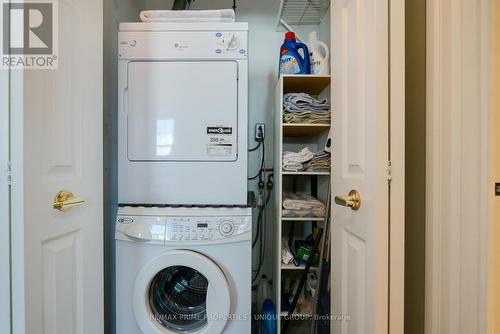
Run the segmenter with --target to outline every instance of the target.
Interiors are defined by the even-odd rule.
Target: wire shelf
[[[319,25],[321,22],[330,5],[330,0],[281,0],[278,15],[278,24],[282,24],[284,22],[289,25]]]

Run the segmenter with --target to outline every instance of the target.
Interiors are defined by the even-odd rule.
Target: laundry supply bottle
[[[309,51],[311,67],[311,74],[315,74],[326,75],[330,74],[329,55],[329,49],[325,42],[318,40],[317,31],[313,31],[309,34],[309,38],[307,44]]]
[[[271,285],[269,280],[266,275],[261,275],[261,280],[258,287],[257,294],[257,302],[260,308],[263,304],[265,300],[271,297]]]
[[[295,34],[294,32],[287,32],[285,35],[285,39],[283,44],[280,49],[279,74],[310,74],[311,67],[310,63],[309,52],[308,47],[304,43],[300,43],[296,41]]]
[[[274,304],[271,299],[266,299],[263,304],[262,311],[262,316],[263,314],[262,321],[262,329],[261,333],[264,334],[276,334],[277,330],[277,321],[276,310]]]

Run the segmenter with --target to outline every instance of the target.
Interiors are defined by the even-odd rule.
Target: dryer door
[[[237,61],[173,61],[139,62],[133,61],[128,64],[128,89],[125,93],[125,110],[127,114],[128,150],[128,160],[135,161],[237,161],[238,71]]]
[[[222,332],[229,318],[230,306],[230,288],[225,276],[219,267],[210,259],[196,252],[184,250],[177,250],[164,253],[151,261],[140,271],[136,279],[133,295],[133,304],[136,320],[143,333],[154,333],[160,334],[185,332],[202,334],[218,334]]]

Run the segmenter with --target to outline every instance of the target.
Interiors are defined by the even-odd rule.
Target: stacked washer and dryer
[[[251,260],[252,218],[247,196],[248,25],[244,23],[154,23],[121,23],[119,35],[119,175],[118,194],[120,202],[116,224],[116,327],[119,334],[159,334],[182,333],[217,334],[222,333],[251,333]]]

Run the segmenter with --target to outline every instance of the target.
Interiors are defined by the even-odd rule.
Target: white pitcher
[[[312,31],[309,35],[309,39],[307,43],[308,49],[309,47],[311,66],[311,74],[317,74],[326,75],[330,74],[329,57],[329,49],[327,45],[323,41],[318,40],[316,31]]]

